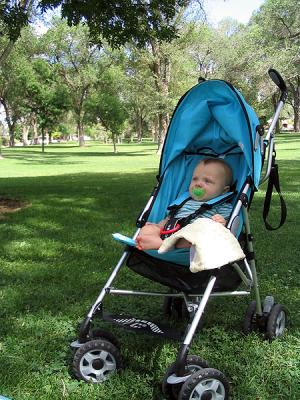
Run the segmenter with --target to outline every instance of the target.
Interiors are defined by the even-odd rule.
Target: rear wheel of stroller
[[[183,315],[184,306],[185,304],[183,298],[177,297],[173,297],[169,296],[171,297],[165,297],[163,304],[163,313],[169,317],[175,317],[181,319],[185,317],[185,315]],[[186,311],[186,306],[185,309]]]
[[[166,399],[171,400],[177,400],[181,388],[183,383],[177,384],[169,384],[167,381],[168,377],[175,372],[175,364],[174,362],[167,370],[164,377],[162,384],[162,391]],[[187,363],[185,369],[188,374],[192,374],[198,371],[208,367],[208,363],[204,360],[199,357],[194,355],[189,355],[191,356],[187,356]]]
[[[87,382],[96,383],[94,384],[101,383],[111,377],[111,375],[122,368],[122,360],[118,349],[113,344],[106,340],[98,339],[99,340],[94,340],[84,343],[76,352],[73,361],[73,371],[76,377]]]
[[[266,332],[266,337],[270,340],[274,339],[283,335],[287,320],[285,308],[280,304],[275,304],[272,308],[269,315],[267,323]]]
[[[216,369],[211,368],[207,368],[196,372],[189,377],[182,386],[177,400],[228,400],[229,396],[229,384],[227,379],[224,374],[220,371]]]
[[[254,317],[255,319],[256,307],[256,301],[254,300],[250,302],[246,311],[243,324],[243,330],[244,334],[249,334],[254,331],[256,327]]]

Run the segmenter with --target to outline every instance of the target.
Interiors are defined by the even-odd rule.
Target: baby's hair
[[[205,158],[200,161],[198,165],[202,163],[205,165],[216,163],[222,166],[226,177],[225,182],[226,186],[230,186],[232,185],[233,175],[231,167],[222,159],[218,158]]]

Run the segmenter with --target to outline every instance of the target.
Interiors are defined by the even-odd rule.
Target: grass
[[[118,155],[111,154],[111,146],[91,144],[82,149],[68,145],[49,146],[43,155],[38,148],[3,149],[4,160],[0,160],[0,196],[26,200],[31,206],[0,220],[0,319],[0,394],[16,400],[48,400],[68,399],[72,400],[131,399],[156,400],[163,399],[160,390],[160,383],[167,367],[175,360],[178,343],[158,340],[152,337],[137,335],[122,330],[117,332],[126,367],[120,375],[116,375],[103,385],[90,385],[75,380],[69,368],[73,357],[68,345],[77,336],[76,328],[97,296],[112,269],[122,253],[122,247],[111,240],[111,233],[117,231],[133,234],[135,218],[144,205],[154,184],[159,161],[152,144],[134,145],[120,145]],[[262,219],[263,191],[256,194],[251,209],[251,220],[262,296],[272,294],[289,309],[291,323],[283,337],[269,344],[258,333],[243,337],[240,328],[249,298],[231,298],[212,300],[209,304],[202,333],[196,336],[190,352],[208,360],[210,365],[224,372],[231,381],[232,400],[298,400],[300,396],[300,374],[299,355],[300,345],[299,278],[300,158],[300,136],[287,134],[279,136],[277,149],[282,188],[288,207],[287,223],[279,231],[269,232],[264,229]],[[108,298],[109,308],[138,316],[162,320],[161,299],[129,298]],[[124,268],[118,276],[117,287],[153,288],[158,286]],[[275,223],[279,205],[275,203],[274,214],[269,218]]]

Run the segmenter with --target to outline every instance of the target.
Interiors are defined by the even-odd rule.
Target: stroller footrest
[[[104,321],[116,324],[126,329],[132,330],[137,333],[141,333],[168,338],[168,339],[179,340],[182,338],[182,333],[174,329],[170,326],[156,322],[151,321],[122,314],[112,314],[104,312],[102,317],[103,321]]]

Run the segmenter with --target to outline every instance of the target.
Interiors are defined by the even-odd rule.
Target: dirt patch
[[[18,211],[22,209],[30,206],[30,204],[24,201],[16,199],[4,198],[0,198],[0,215],[5,213],[14,212]]]

